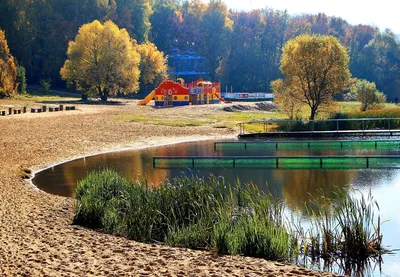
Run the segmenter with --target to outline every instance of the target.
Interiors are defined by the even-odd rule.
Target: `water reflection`
[[[398,235],[400,231],[400,216],[397,211],[400,206],[397,199],[400,192],[400,170],[374,170],[370,169],[356,170],[340,170],[300,169],[296,170],[276,169],[246,169],[242,168],[193,170],[187,169],[153,169],[152,156],[189,156],[193,155],[212,156],[242,155],[251,156],[280,155],[281,156],[308,155],[378,155],[399,154],[400,150],[350,149],[284,149],[280,150],[255,148],[245,151],[238,149],[219,149],[214,152],[213,141],[190,143],[159,147],[137,151],[130,151],[111,153],[89,157],[62,164],[38,173],[32,182],[43,190],[50,193],[65,196],[74,196],[77,182],[85,177],[89,172],[107,167],[117,170],[127,177],[134,179],[146,177],[149,183],[158,185],[168,178],[170,179],[182,175],[195,175],[208,177],[210,173],[218,176],[222,175],[227,182],[233,182],[238,178],[244,183],[254,183],[263,191],[271,192],[274,196],[283,198],[287,204],[296,209],[304,211],[304,203],[310,200],[311,195],[317,197],[323,194],[331,197],[336,188],[345,188],[353,186],[367,193],[371,189],[374,196],[379,202],[382,219],[391,219],[381,226],[384,237],[384,244],[389,245],[393,248],[400,248],[400,239]],[[400,270],[400,256],[397,254],[392,256],[385,255],[383,269],[385,276],[396,276]],[[371,275],[379,275],[378,270],[371,269]],[[344,265],[343,272],[348,269]],[[324,269],[323,263],[319,268]],[[341,267],[336,264],[335,268]]]

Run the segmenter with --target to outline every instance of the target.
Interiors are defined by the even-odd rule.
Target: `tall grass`
[[[300,255],[308,256],[315,260],[322,258],[326,261],[342,260],[344,264],[353,264],[371,257],[377,257],[383,252],[380,228],[381,220],[374,213],[378,206],[371,195],[355,197],[344,191],[338,191],[333,198],[322,197],[311,201],[308,206],[308,214],[312,215],[309,219],[311,227],[305,231],[299,219],[290,221],[283,215],[286,208],[283,202],[261,191],[254,185],[243,185],[238,181],[233,184],[226,184],[223,178],[212,176],[208,178],[190,177],[175,178],[156,188],[149,187],[145,179],[131,182],[110,169],[92,173],[77,185],[77,202],[74,223],[94,228],[99,228],[110,233],[127,237],[139,241],[164,243],[172,246],[211,250],[217,253],[250,256],[278,260],[298,260]]]
[[[361,270],[365,270],[369,260],[381,260],[381,255],[388,251],[383,246],[383,236],[381,232],[381,220],[379,215],[375,215],[375,212],[380,210],[378,204],[370,192],[366,197],[361,193],[355,190],[348,192],[341,190],[337,190],[332,198],[323,196],[318,199],[311,200],[307,213],[311,214],[310,222],[311,226],[305,233],[300,227],[301,233],[297,236],[302,237],[304,246],[303,250],[306,255],[316,260],[322,258],[327,262],[337,262],[346,274],[357,272]]]
[[[225,183],[224,179],[212,176],[207,179],[195,177],[181,177],[168,181],[156,189],[150,188],[144,179],[131,183],[117,173],[110,170],[92,173],[78,184],[77,191],[77,202],[74,222],[83,225],[94,228],[100,228],[110,233],[124,236],[138,241],[159,242],[164,242],[170,245],[200,249],[209,249],[220,253],[246,255],[275,259],[286,259],[288,255],[290,239],[282,220],[281,205],[273,204],[274,200],[268,195],[262,193],[254,186],[242,187],[239,183],[231,185]]]

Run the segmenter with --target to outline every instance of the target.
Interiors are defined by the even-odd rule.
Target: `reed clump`
[[[312,258],[314,261],[323,258],[327,263],[334,262],[340,266],[346,274],[352,272],[357,272],[364,269],[369,260],[381,261],[381,255],[390,251],[383,248],[383,235],[381,232],[381,217],[375,212],[379,212],[379,205],[373,197],[371,192],[366,196],[358,191],[351,189],[350,191],[338,190],[334,193],[334,197],[329,197],[321,196],[320,198],[311,200],[309,204],[307,214],[311,214],[311,217],[307,219],[310,223],[310,228],[305,231],[299,227],[297,236],[302,238],[303,253],[307,256]]]
[[[157,189],[148,185],[145,179],[131,182],[112,170],[107,170],[92,173],[78,184],[76,196],[77,200],[74,223],[93,228],[99,228],[109,233],[127,237],[138,241],[162,243],[172,246],[211,250],[219,254],[243,255],[276,260],[297,260],[301,255],[317,259],[322,258],[326,261],[343,260],[345,264],[354,263],[373,257],[377,257],[383,253],[380,216],[374,216],[378,206],[371,195],[355,197],[353,192],[339,191],[331,198],[323,197],[310,202],[308,214],[313,215],[307,219],[310,223],[311,227],[305,231],[298,216],[296,225],[295,220],[289,220],[284,215],[288,211],[282,201],[262,192],[254,185],[243,185],[238,181],[233,184],[226,184],[222,177],[211,176],[207,178],[193,177],[181,177],[168,180]]]
[[[225,183],[224,179],[213,176],[208,178],[192,177],[184,177],[176,178],[166,182],[158,188],[150,188],[145,180],[140,180],[132,183],[110,169],[92,173],[78,184],[77,191],[77,200],[74,223],[94,228],[99,228],[112,234],[124,236],[138,241],[153,242],[162,242],[172,246],[185,247],[196,249],[208,249],[223,254],[231,254],[246,255],[274,259],[288,259],[290,238],[283,224],[281,206],[277,204],[272,204],[275,200],[267,194],[262,193],[254,186],[242,187],[239,183],[231,185]]]

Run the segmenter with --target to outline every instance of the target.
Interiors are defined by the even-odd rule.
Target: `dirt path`
[[[180,118],[201,116],[208,113],[224,113],[215,107],[188,107],[180,109],[167,109],[157,110],[150,107],[137,107],[134,100],[123,105],[105,106],[78,106],[78,111],[37,114],[30,114],[0,117],[0,276],[334,276],[331,274],[311,271],[288,265],[258,259],[239,257],[216,257],[207,252],[144,244],[71,225],[74,206],[74,199],[51,195],[36,189],[20,177],[21,168],[29,168],[36,170],[75,157],[106,151],[149,146],[196,139],[232,136],[236,133],[228,128],[212,128],[212,126],[186,127],[177,127],[154,125],[119,120],[120,116],[138,115],[149,116],[156,114]]]

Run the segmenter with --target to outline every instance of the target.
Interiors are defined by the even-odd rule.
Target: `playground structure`
[[[182,78],[179,78],[177,82],[175,82],[168,80],[162,83],[154,90],[142,100],[137,105],[147,105],[153,98],[155,101],[155,106],[160,107],[180,106],[191,105],[216,104],[221,102],[227,102],[221,97],[220,86],[220,82],[212,82],[206,81],[200,78],[196,81],[186,84]]]

